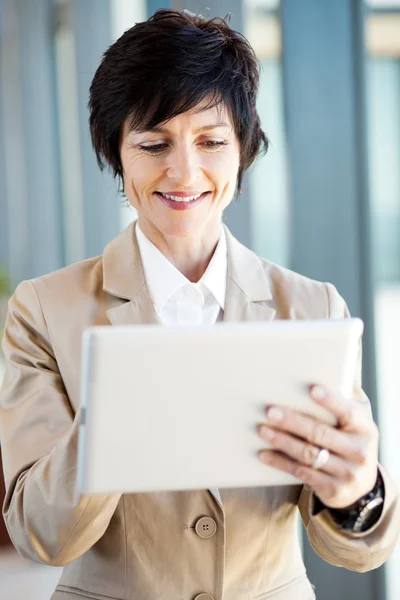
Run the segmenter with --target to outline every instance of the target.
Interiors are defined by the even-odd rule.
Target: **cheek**
[[[129,193],[136,197],[131,199],[138,199],[150,187],[151,187],[157,177],[158,172],[155,168],[154,161],[149,161],[146,157],[140,156],[134,157],[130,157],[124,160],[121,152],[121,157],[123,169],[125,192],[129,198]]]
[[[226,200],[225,196],[228,195],[230,200],[233,193],[236,188],[237,177],[239,166],[239,161],[236,155],[235,154],[228,156],[223,156],[219,157],[219,160],[215,160],[212,167],[213,168],[214,180],[222,195],[224,200]]]
[[[209,158],[207,162],[208,164],[208,170],[214,181],[220,189],[227,187],[235,186],[239,167],[239,156],[233,152],[231,153],[222,153],[220,154],[216,153]]]

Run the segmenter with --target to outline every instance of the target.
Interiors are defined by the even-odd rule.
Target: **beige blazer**
[[[305,573],[297,533],[298,508],[313,549],[329,563],[362,572],[381,565],[392,552],[399,534],[400,520],[399,497],[394,483],[382,468],[386,492],[383,516],[370,532],[351,537],[335,529],[326,510],[312,517],[312,493],[300,486],[219,490],[221,498],[210,490],[76,497],[77,440],[79,424],[80,354],[82,333],[87,326],[154,323],[158,320],[147,290],[133,224],[107,246],[103,255],[19,285],[11,300],[3,346],[7,365],[0,397],[0,431],[7,491],[3,513],[12,540],[21,555],[46,564],[66,566],[52,600],[78,600],[84,598],[103,600],[192,600],[198,597],[202,600],[311,600],[315,595]],[[257,257],[227,232],[228,267],[225,321],[267,321],[275,319],[347,318],[347,307],[333,285],[316,282]],[[212,517],[218,527],[212,537],[201,537],[195,529],[199,517]],[[368,412],[370,406],[357,378],[354,391]]]

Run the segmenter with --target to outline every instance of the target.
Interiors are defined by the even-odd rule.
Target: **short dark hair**
[[[259,153],[267,151],[269,142],[261,127],[256,105],[259,82],[259,64],[253,49],[245,37],[227,24],[230,17],[210,19],[184,11],[160,9],[153,16],[129,29],[105,52],[91,84],[89,104],[91,137],[98,163],[101,169],[108,163],[115,177],[123,177],[120,149],[122,127],[128,118],[132,129],[145,131],[197,106],[200,102],[209,99],[208,107],[223,104],[228,108],[240,146],[240,164],[236,191],[240,191],[244,172],[253,162]]]

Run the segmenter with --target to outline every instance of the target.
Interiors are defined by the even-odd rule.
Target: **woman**
[[[386,560],[396,544],[400,522],[399,502],[396,487],[377,461],[378,433],[357,376],[352,399],[334,396],[329,391],[310,385],[312,398],[337,416],[339,426],[332,428],[293,411],[267,406],[265,422],[259,424],[260,445],[267,439],[273,449],[260,451],[260,460],[297,476],[305,485],[281,487],[94,496],[76,496],[77,439],[80,420],[79,397],[80,346],[82,333],[88,326],[143,323],[178,324],[211,324],[219,321],[348,317],[347,307],[333,285],[316,282],[261,259],[240,244],[221,223],[222,214],[241,185],[243,174],[268,141],[261,129],[255,105],[258,83],[257,61],[247,41],[223,20],[209,20],[184,12],[161,10],[146,22],[135,25],[108,49],[95,75],[90,92],[90,122],[93,143],[100,166],[109,165],[122,182],[127,199],[137,210],[140,218],[106,247],[103,255],[19,285],[10,303],[4,346],[7,368],[1,395],[0,425],[7,493],[3,512],[12,541],[22,555],[50,565],[66,565],[53,600],[114,599],[263,600],[308,600],[315,597],[301,558],[296,529],[297,506],[315,551],[332,564],[360,571],[376,568]]]

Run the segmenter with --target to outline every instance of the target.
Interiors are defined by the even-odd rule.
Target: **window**
[[[400,2],[386,2],[374,0],[368,3],[372,10],[366,19],[367,67],[367,100],[369,168],[369,183],[371,203],[371,219],[375,290],[376,355],[377,359],[378,393],[378,413],[380,425],[382,461],[396,481],[400,482],[400,465],[398,459],[400,448],[398,425],[400,418],[400,407],[398,393],[400,382],[399,360],[400,356],[400,144]],[[394,600],[400,597],[400,580],[398,576],[400,565],[400,545],[387,563],[387,600]]]

